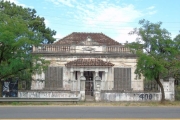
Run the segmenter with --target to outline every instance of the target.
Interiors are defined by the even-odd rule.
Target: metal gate
[[[85,85],[85,95],[89,95],[93,96],[93,81],[86,80]]]
[[[91,71],[86,71],[85,70],[84,75],[86,79],[85,84],[85,95],[89,95],[93,96],[93,92],[94,88],[93,83],[93,72]]]
[[[175,100],[180,101],[180,80],[175,80]]]

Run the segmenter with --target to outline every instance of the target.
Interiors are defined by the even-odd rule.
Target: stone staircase
[[[86,101],[90,102],[93,101],[94,101],[94,96],[88,95],[85,96]]]

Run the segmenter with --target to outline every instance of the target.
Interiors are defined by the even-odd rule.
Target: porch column
[[[94,92],[96,88],[96,77],[100,76],[98,74],[98,70],[95,70],[95,74],[93,82],[94,80],[93,84],[94,88]]]
[[[107,75],[108,71],[106,69],[105,72],[105,76],[104,83],[105,87],[104,85],[104,90],[108,90],[108,84]]]
[[[96,70],[95,73],[95,77],[94,82],[95,80],[94,87],[94,93],[95,101],[100,101],[101,99],[101,95],[100,97],[101,91],[101,77],[100,79],[98,72],[100,71]]]
[[[95,89],[96,87],[94,95],[95,97],[95,101],[100,101],[101,99],[101,88],[100,90],[101,86],[101,78],[98,76],[96,76],[95,79]]]
[[[74,85],[73,74],[73,69],[70,70],[70,74],[71,86],[71,91],[75,90],[74,89]]]
[[[81,72],[80,83],[80,99],[81,101],[85,101],[85,81],[86,79],[83,75],[83,71],[79,71]]]

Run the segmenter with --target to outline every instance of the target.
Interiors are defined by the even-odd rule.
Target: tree
[[[175,85],[180,85],[180,69],[178,69],[172,74],[175,79]],[[180,54],[180,34],[178,34],[174,39],[174,40],[176,43],[176,45],[174,45],[178,48],[177,49],[179,52]],[[180,60],[180,56],[178,56],[179,61]]]
[[[52,43],[56,40],[52,37],[52,36],[56,34],[56,31],[49,29],[51,28],[46,28],[45,24],[45,20],[44,18],[37,15],[36,16],[36,11],[35,9],[25,8],[21,7],[23,6],[19,6],[13,3],[8,2],[4,2],[4,0],[0,1],[0,7],[1,13],[5,14],[9,16],[9,18],[13,18],[12,19],[17,17],[21,17],[28,25],[27,27],[32,31],[35,33],[41,33],[42,37],[41,35],[41,43],[47,44]]]
[[[36,15],[36,11],[33,9],[28,8],[24,8],[13,3],[8,2],[0,1],[0,80],[12,77],[19,77],[23,79],[29,77],[33,74],[39,72],[39,73],[46,68],[47,64],[47,62],[43,59],[41,59],[41,56],[36,55],[32,55],[32,46],[39,46],[43,43],[53,43],[55,39],[51,37],[57,33],[53,30],[53,32],[50,28],[46,28],[44,21],[44,18],[40,17]]]
[[[132,52],[136,53],[138,57],[137,62],[137,66],[135,72],[140,78],[142,74],[146,79],[151,80],[155,80],[159,86],[161,90],[162,95],[161,99],[162,103],[165,99],[164,89],[162,84],[159,79],[161,79],[172,76],[180,68],[179,53],[179,43],[176,41],[180,40],[177,36],[173,41],[171,37],[170,38],[170,33],[165,29],[161,28],[162,23],[160,22],[156,23],[152,23],[148,21],[144,20],[140,20],[138,24],[143,25],[139,28],[135,28],[132,32],[131,30],[130,34],[137,34],[138,36],[137,41],[130,44],[129,45],[129,46],[132,51]]]

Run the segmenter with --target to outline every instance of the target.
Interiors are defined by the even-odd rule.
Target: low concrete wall
[[[98,83],[96,80],[96,84],[95,99],[97,101],[160,101],[161,99],[161,92],[149,92],[137,91],[133,91],[127,92],[129,91],[124,92],[120,92],[116,93],[115,91],[106,92],[108,91],[101,91],[100,88],[100,80]],[[78,100],[84,101],[85,99],[85,79],[82,79],[80,85],[80,91],[73,92],[71,91],[61,91],[63,90],[55,91],[36,90],[22,91],[18,91],[18,97],[21,98],[75,98],[75,97],[80,99]],[[165,81],[161,80],[162,83],[164,87],[165,97],[166,100],[174,101],[174,79],[170,77],[168,81]]]
[[[120,93],[112,92],[111,93],[105,92],[101,92],[101,101],[159,101],[161,100],[161,96],[162,96],[161,92],[147,92],[149,93],[145,92],[139,92],[139,91],[137,92],[133,91],[135,92],[124,92]],[[165,99],[168,100],[173,101],[175,100],[174,95],[175,97],[174,86],[174,78],[169,78],[169,79],[165,81],[161,79],[161,82],[164,88],[165,95]]]
[[[159,101],[161,97],[159,96],[162,94],[158,93],[143,93],[137,92],[139,93],[101,93],[101,100],[104,101]]]
[[[161,99],[161,94],[160,92],[154,93],[156,92],[151,92],[147,93],[143,92],[133,92],[129,93],[101,93],[101,101],[160,101]],[[171,92],[166,92],[165,95],[165,99],[167,100],[174,101],[174,94]]]
[[[18,97],[21,98],[70,98],[79,97],[80,95],[80,93],[78,92],[74,92],[60,91],[35,91],[32,90],[28,91],[18,91]]]

